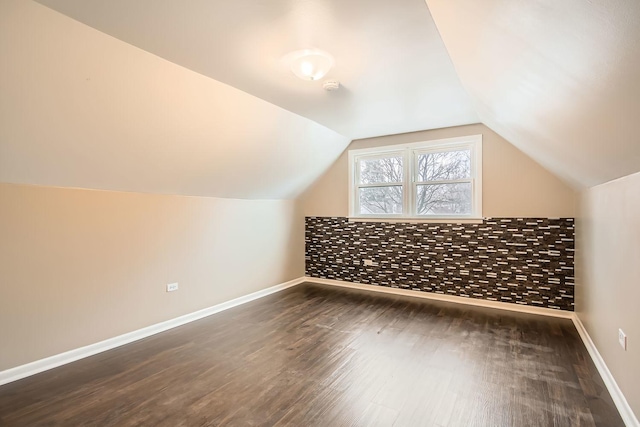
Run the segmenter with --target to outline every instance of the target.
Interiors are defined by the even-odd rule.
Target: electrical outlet
[[[175,283],[167,284],[166,287],[166,291],[169,292],[177,291],[179,286],[177,282]]]
[[[626,352],[627,349],[627,338],[626,334],[621,330],[623,329],[619,329],[618,334],[618,339],[621,346]]]
[[[364,266],[373,266],[373,261],[369,259],[365,259],[364,262]]]

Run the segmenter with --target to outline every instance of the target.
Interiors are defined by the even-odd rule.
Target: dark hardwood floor
[[[416,299],[306,284],[86,359],[0,387],[0,426],[62,425],[67,426],[351,426],[624,426],[617,411],[571,321]]]

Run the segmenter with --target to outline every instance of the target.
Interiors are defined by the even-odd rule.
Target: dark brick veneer
[[[545,218],[486,218],[482,224],[460,224],[352,222],[343,217],[307,217],[305,233],[306,249],[306,272],[307,276],[482,299],[574,311],[574,218],[549,219]],[[373,260],[373,266],[364,266],[364,260]]]

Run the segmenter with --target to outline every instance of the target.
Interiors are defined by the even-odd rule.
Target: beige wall
[[[577,200],[576,192],[555,176],[547,171],[508,142],[482,124],[471,125],[352,141],[348,149],[355,149],[386,145],[406,143],[478,134],[483,134],[483,217],[574,217]],[[348,154],[346,150],[326,173],[307,190],[300,199],[305,216],[348,216]]]
[[[578,248],[576,292],[576,307],[579,316],[635,414],[640,417],[640,311],[637,306],[640,299],[640,174],[635,174],[586,190],[582,195],[582,201],[577,221],[578,239]],[[618,331],[620,327],[628,336],[628,348],[625,352],[618,343]]]
[[[293,201],[257,201],[143,194],[6,184],[0,185],[0,371],[9,368],[102,340],[241,296],[304,275],[303,223]],[[179,281],[180,290],[167,294],[165,285]]]

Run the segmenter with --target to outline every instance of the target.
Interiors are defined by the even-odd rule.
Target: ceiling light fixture
[[[286,59],[290,64],[291,70],[295,75],[301,79],[311,81],[319,80],[327,74],[334,64],[333,58],[327,53],[318,49],[303,49],[286,55]]]

